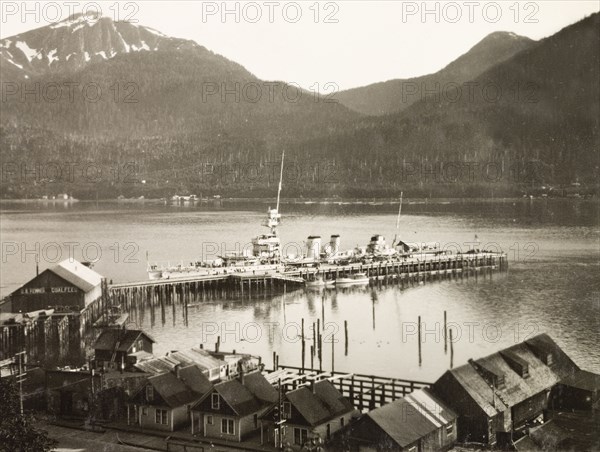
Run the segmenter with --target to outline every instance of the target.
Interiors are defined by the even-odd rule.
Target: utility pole
[[[281,379],[280,377],[278,380],[278,402],[277,417],[276,421],[278,436],[278,449],[283,450],[283,426],[286,422],[285,414],[283,411],[283,400]]]
[[[20,411],[21,417],[24,413],[23,404],[23,389],[22,385],[26,374],[23,373],[23,362],[25,351],[23,351],[15,354],[17,355],[14,356],[18,356],[19,364],[19,369],[17,377],[19,385],[19,393],[20,407]]]

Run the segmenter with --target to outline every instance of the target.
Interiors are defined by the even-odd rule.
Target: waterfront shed
[[[547,408],[550,391],[565,375],[573,374],[579,370],[576,365],[549,336],[543,334],[478,360],[470,360],[467,364],[447,371],[433,385],[433,391],[458,414],[458,440],[464,442],[476,442],[494,444],[499,440],[509,441],[513,432],[526,426],[534,420],[543,417],[543,412]]]
[[[405,397],[385,405],[366,414],[351,426],[350,442],[352,446],[351,450],[358,452],[377,451],[409,451],[414,452],[424,450],[447,450],[456,442],[456,429],[457,415],[428,389],[420,389]]]
[[[75,260],[67,259],[39,274],[9,296],[12,302],[12,309],[17,312],[28,312],[52,308],[60,310],[81,311],[91,303],[101,297],[102,291],[101,286],[102,276],[84,264]]]

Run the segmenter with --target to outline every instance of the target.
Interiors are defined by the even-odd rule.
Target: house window
[[[158,424],[168,425],[168,410],[156,409],[155,414],[155,423]]]
[[[142,407],[142,414],[143,416],[147,416],[148,412],[147,411],[147,407],[143,406],[145,407]]]
[[[233,419],[222,419],[221,432],[221,433],[228,434],[232,435],[235,434],[234,421]]]
[[[331,437],[331,428],[330,424],[327,424],[326,429],[326,437],[328,441]]]
[[[146,397],[147,401],[152,401],[154,398],[154,391],[152,386],[151,385],[147,385],[146,388]]]
[[[283,402],[283,418],[286,419],[290,419],[291,417],[291,403],[289,402]]]
[[[417,447],[415,446],[413,446],[409,448],[408,451],[409,452],[417,452]]]
[[[453,428],[454,428],[453,424],[450,424],[446,426],[446,432],[447,436],[451,436],[453,433]]]
[[[307,440],[308,435],[308,431],[305,429],[298,428],[294,428],[294,444],[297,445],[303,445]]]
[[[212,409],[217,410],[221,409],[220,408],[220,398],[219,394],[215,393],[213,393],[211,397],[211,405]]]
[[[258,415],[256,414],[254,414],[253,418],[254,424],[254,428],[257,429],[258,427]]]
[[[206,421],[207,425],[213,425],[213,416],[211,415],[207,415],[206,417]]]
[[[340,418],[340,424],[341,428],[343,428],[345,424],[345,420],[344,418]]]
[[[547,360],[546,364],[549,366],[551,366],[553,363],[553,356],[550,352],[548,355],[547,353]]]

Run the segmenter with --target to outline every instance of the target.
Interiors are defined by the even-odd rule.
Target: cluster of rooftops
[[[290,411],[309,431],[327,423],[328,432],[331,419],[347,416],[349,421],[345,426],[349,437],[361,443],[376,442],[383,437],[400,449],[413,446],[429,436],[441,438],[437,447],[442,448],[461,439],[493,443],[492,435],[483,436],[462,432],[459,419],[467,417],[486,426],[493,419],[498,421],[493,428],[501,432],[512,432],[521,421],[540,417],[542,409],[547,409],[550,390],[560,383],[599,393],[600,376],[581,370],[561,348],[545,333],[492,354],[447,371],[429,388],[417,390],[396,401],[362,414],[353,405],[353,401],[343,395],[332,380],[314,380],[281,394],[261,364],[248,355],[208,351],[198,347],[185,351],[173,352],[161,357],[135,351],[134,346],[145,333],[138,331],[128,331],[116,344],[116,332],[104,332],[96,343],[95,348],[121,348],[141,359],[133,364],[137,369],[148,374],[147,383],[133,394],[128,402],[136,407],[148,404],[163,405],[172,409],[185,406],[189,412],[207,413],[212,408],[211,399],[215,393],[237,418],[253,415],[268,421],[273,420],[282,400],[291,407]],[[528,403],[528,411],[524,416],[519,414],[518,407]],[[149,400],[147,387],[152,387],[153,399]],[[537,407],[535,400],[543,400]]]

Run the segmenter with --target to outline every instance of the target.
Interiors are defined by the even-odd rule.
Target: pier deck
[[[277,369],[265,373],[265,378],[273,384],[278,384],[279,381],[286,392],[308,384],[314,381],[328,380],[361,411],[369,411],[403,397],[419,389],[431,387],[431,383],[403,379],[334,371],[321,371],[317,369],[303,369],[299,367],[282,365],[277,365]]]
[[[399,259],[343,265],[327,264],[316,264],[311,267],[289,268],[285,271],[229,273],[217,270],[211,275],[197,275],[188,277],[140,281],[108,285],[101,298],[86,308],[86,316],[92,323],[112,306],[119,306],[127,312],[131,309],[141,309],[145,306],[160,307],[162,319],[166,305],[170,305],[174,311],[176,304],[188,305],[209,300],[221,300],[231,296],[250,300],[303,287],[306,282],[319,278],[326,280],[333,280],[359,273],[364,273],[370,278],[371,284],[394,284],[419,283],[429,280],[459,277],[477,276],[481,271],[487,273],[507,267],[507,259],[504,253],[481,252],[464,254],[416,255]],[[184,317],[188,314],[184,311]]]

